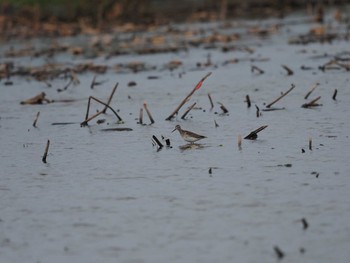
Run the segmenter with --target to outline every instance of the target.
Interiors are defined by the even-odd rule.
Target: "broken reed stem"
[[[284,253],[277,245],[276,247],[275,245],[274,250],[278,259],[282,259],[284,257]]]
[[[208,97],[211,105],[211,109],[215,108],[214,107],[214,106],[210,93],[208,93]]]
[[[214,120],[215,128],[219,127],[218,122],[217,124],[216,120]]]
[[[337,89],[335,89],[333,94],[332,98],[335,102],[337,94]]]
[[[211,72],[209,72],[200,80],[194,88],[184,99],[180,104],[166,119],[166,120],[170,121],[178,112],[181,108],[190,98],[194,93],[197,90],[201,87],[203,83],[206,79],[207,78],[213,73]]]
[[[185,118],[187,115],[193,108],[196,104],[196,102],[192,104],[181,117],[181,119],[185,119]]]
[[[245,102],[247,103],[247,107],[250,108],[251,107],[251,103],[249,95],[246,95],[246,101]]]
[[[122,119],[113,108],[108,105],[100,100],[94,97],[90,96],[88,100],[88,104],[87,109],[85,120],[79,125],[84,126],[86,126],[87,125],[89,121],[103,113],[103,111],[101,111],[97,113],[89,118],[88,118],[90,107],[91,99],[92,99],[105,106],[108,108],[115,114],[119,121],[122,121]]]
[[[223,103],[219,102],[220,106],[220,107],[225,115],[227,113],[229,112],[225,106],[224,107]]]
[[[93,89],[94,88],[95,82],[97,75],[94,75],[93,79],[91,83],[90,88]]]
[[[155,141],[159,148],[162,148],[163,146],[163,145],[154,134],[152,137],[154,141]]]
[[[295,85],[293,84],[291,84],[291,88],[286,92],[276,99],[267,105],[266,108],[269,108],[274,104],[284,97],[295,88]]]
[[[36,128],[36,126],[38,119],[40,115],[40,111],[39,110],[34,121],[32,125],[34,125],[32,126]]]
[[[118,82],[117,82],[112,91],[107,103],[107,105],[110,105],[112,99],[117,88],[119,84]],[[106,105],[105,107],[102,111],[103,113],[107,113],[106,112],[108,108]]]
[[[294,74],[294,73],[290,68],[285,65],[280,65],[287,71],[287,75],[289,76]]]
[[[320,106],[320,104],[315,103],[322,97],[320,96],[311,101],[302,105],[303,108],[307,108],[312,107]]]
[[[149,118],[151,122],[151,124],[155,123],[155,122],[147,106],[146,102],[145,101],[143,105]]]
[[[254,65],[252,65],[251,67],[251,71],[253,74],[255,70],[256,72],[257,70],[258,74],[264,74],[264,70],[263,70],[260,68]]]
[[[143,122],[143,108],[140,108],[139,120],[139,124],[141,124],[142,126]]]
[[[259,107],[256,105],[255,104],[256,110],[256,117],[259,118],[261,114],[260,111]]]
[[[238,142],[237,140],[238,146],[238,148],[241,152],[242,148],[242,136],[240,135],[238,135]]]
[[[309,137],[309,150],[312,151],[312,137]]]
[[[305,96],[304,99],[308,99],[308,98],[311,94],[316,88],[319,84],[320,83],[316,83],[308,92]]]
[[[47,158],[50,142],[50,140],[48,140],[46,145],[44,154],[42,158],[42,162],[45,163],[47,163],[46,158]]]

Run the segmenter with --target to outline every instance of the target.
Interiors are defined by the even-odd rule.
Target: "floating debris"
[[[42,158],[42,162],[45,163],[47,163],[46,159],[47,159],[48,152],[50,144],[50,140],[48,140],[45,148],[44,154]]]
[[[318,104],[317,101],[322,97],[320,96],[316,98],[309,102],[302,105],[301,107],[305,108],[309,108],[313,107],[322,106],[322,104]]]
[[[113,131],[133,131],[133,130],[132,128],[128,128],[122,127],[124,128],[108,128],[102,129],[100,130],[106,132]]]
[[[268,125],[264,125],[262,126],[257,129],[253,131],[248,135],[245,137],[243,138],[245,139],[252,140],[256,140],[258,136],[257,134],[261,131],[268,127]]]
[[[21,105],[28,105],[43,104],[44,102],[47,103],[51,103],[52,101],[46,98],[46,96],[45,92],[41,92],[41,93],[29,99],[20,102]]]

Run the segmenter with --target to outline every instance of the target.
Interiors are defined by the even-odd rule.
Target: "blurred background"
[[[244,1],[236,0],[132,0],[28,0],[0,0],[0,24],[4,17],[12,17],[13,21],[19,23],[29,19],[32,21],[52,21],[75,22],[81,19],[92,25],[101,27],[112,22],[128,22],[149,24],[160,23],[167,23],[173,21],[205,21],[238,17],[249,17],[282,16],[293,10],[299,9],[314,10],[320,6],[324,7],[348,4],[350,0],[326,0],[322,1],[312,0],[246,0]]]

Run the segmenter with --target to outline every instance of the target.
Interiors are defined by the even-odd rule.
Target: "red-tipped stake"
[[[45,163],[47,163],[46,158],[47,158],[50,142],[50,140],[48,140],[46,145],[44,154],[42,158],[42,162]]]
[[[145,109],[148,116],[151,122],[152,125],[154,122],[155,122],[149,110],[148,109],[146,102],[144,102],[143,107],[144,105],[144,109]]]
[[[203,83],[206,79],[207,78],[213,73],[210,72],[202,78],[197,84],[194,88],[185,98],[180,104],[166,119],[166,120],[170,121],[178,112],[181,108],[190,98],[194,93],[197,90],[201,87]]]

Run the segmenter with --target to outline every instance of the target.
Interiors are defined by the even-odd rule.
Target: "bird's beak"
[[[171,132],[175,132],[173,131],[178,130],[176,128]]]

